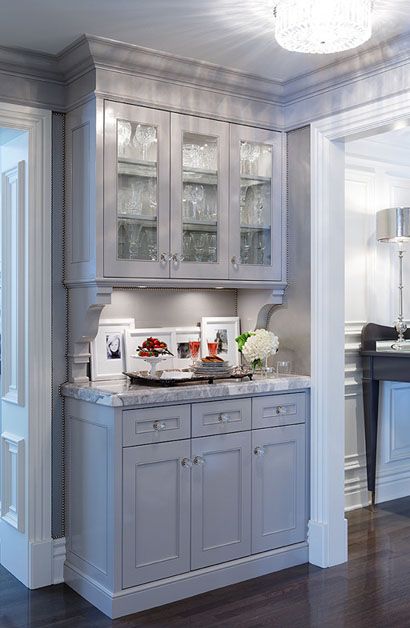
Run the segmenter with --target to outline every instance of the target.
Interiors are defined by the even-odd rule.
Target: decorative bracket
[[[241,320],[241,325],[244,330],[250,330],[263,328],[267,328],[271,312],[275,307],[283,304],[285,286],[273,289],[266,290],[244,289],[238,290],[238,315]]]
[[[74,382],[87,382],[89,379],[87,371],[90,360],[90,342],[97,334],[100,315],[105,305],[109,305],[111,301],[112,287],[106,286],[90,285],[82,287],[75,287],[69,288],[68,299],[68,319],[69,341],[68,349],[69,369],[69,381]]]

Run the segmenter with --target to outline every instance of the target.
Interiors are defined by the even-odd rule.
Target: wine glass
[[[130,123],[119,119],[117,128],[118,146],[118,151],[121,156],[124,156],[126,149],[130,144],[131,136],[132,132],[132,128]]]
[[[189,343],[190,356],[191,356],[193,363],[194,363],[197,358],[198,358],[200,349],[200,341],[196,340],[190,340]]]
[[[241,169],[243,170],[243,174],[248,174],[246,175],[254,174],[255,165],[261,153],[261,149],[259,145],[247,142],[241,142]]]
[[[151,126],[142,125],[138,124],[134,136],[133,141],[133,145],[138,148],[141,147],[142,149],[142,159],[145,161],[147,158],[147,152],[148,148],[156,139],[156,128]]]
[[[199,184],[195,184],[191,186],[191,200],[193,207],[193,211],[195,219],[199,220],[200,216],[203,212],[200,213],[198,209],[198,203],[202,204],[204,197],[204,186]]]

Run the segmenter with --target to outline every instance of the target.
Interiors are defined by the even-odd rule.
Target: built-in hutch
[[[68,289],[69,325],[69,381],[64,388],[66,417],[67,541],[66,581],[110,616],[120,616],[307,561],[308,459],[309,379],[295,377],[177,388],[172,391],[135,387],[119,382],[116,391],[88,383],[89,343],[96,336],[100,314],[116,288],[236,288],[236,302],[253,310],[255,325],[264,326],[272,305],[282,303],[286,282],[286,133],[280,132],[283,112],[273,96],[277,86],[260,78],[206,64],[87,36],[78,41],[67,54],[75,80],[68,88],[69,107],[65,127],[66,163],[65,282]]]

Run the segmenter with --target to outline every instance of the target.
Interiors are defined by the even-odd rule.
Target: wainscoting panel
[[[361,330],[367,321],[391,326],[397,315],[397,293],[398,277],[397,250],[394,246],[376,242],[376,211],[384,207],[410,204],[410,149],[402,164],[385,163],[386,145],[372,141],[346,144],[346,295],[345,360],[345,505],[347,510],[365,506],[370,502],[367,488],[361,362],[359,353]],[[398,498],[410,494],[410,383],[383,382],[380,386],[378,450],[377,457],[376,498],[378,502]],[[410,278],[410,254],[405,257],[405,277]],[[405,313],[410,311],[410,292],[405,295]]]
[[[25,193],[26,186],[25,162],[21,160],[16,167],[2,173],[2,196],[3,218],[2,241],[3,258],[2,279],[2,342],[3,346],[2,365],[2,394],[3,400],[22,406],[25,404],[25,363],[26,359],[24,342],[25,308]]]
[[[20,437],[7,432],[1,433],[1,458],[2,464],[0,477],[1,479],[1,493],[2,497],[1,508],[1,519],[24,534],[25,524],[25,478],[24,439]]]

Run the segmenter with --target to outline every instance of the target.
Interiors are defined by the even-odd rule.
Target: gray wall
[[[226,289],[221,290],[211,289],[197,289],[148,288],[144,289],[126,289],[122,290],[116,289],[113,292],[111,305],[105,307],[101,314],[101,319],[110,318],[135,318],[135,327],[193,326],[200,322],[202,316],[231,316],[237,314],[237,291]]]
[[[274,361],[283,359],[292,361],[292,371],[302,374],[310,374],[310,260],[311,256],[310,237],[310,127],[306,127],[288,133],[288,164],[287,168],[288,182],[288,284],[283,305],[274,307],[269,321],[268,328],[276,333],[280,340],[280,349]]]

